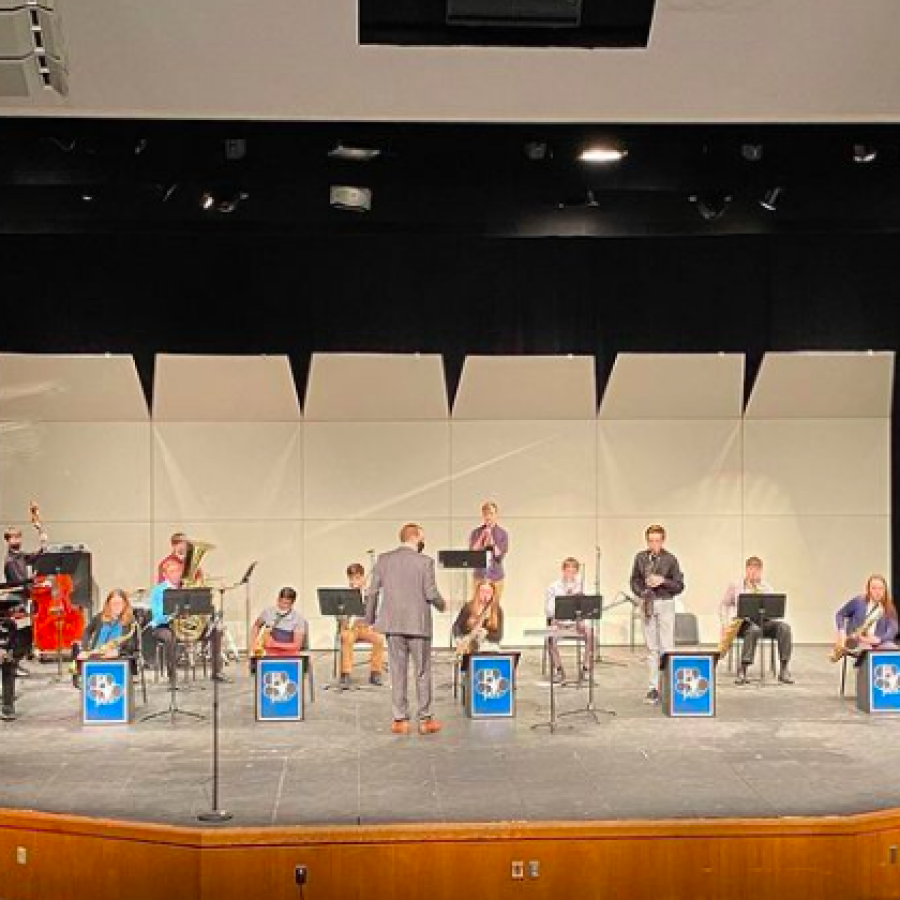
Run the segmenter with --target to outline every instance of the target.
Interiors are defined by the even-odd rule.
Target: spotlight
[[[590,164],[607,164],[621,161],[627,154],[627,150],[620,147],[596,145],[584,148],[580,153],[578,158],[582,162]]]
[[[701,195],[693,195],[689,197],[690,202],[695,204],[699,213],[704,220],[709,221],[715,221],[721,218],[725,213],[733,198],[733,196],[717,192]]]
[[[205,211],[215,211],[222,214],[230,214],[234,212],[241,203],[249,199],[249,194],[243,191],[237,190],[220,193],[209,191],[203,193],[200,198],[200,207]]]
[[[538,162],[547,159],[550,154],[548,143],[541,141],[529,141],[524,146],[525,157],[531,161]]]
[[[864,164],[872,163],[877,157],[878,153],[877,148],[871,145],[861,144],[855,144],[853,147],[853,158],[855,163]]]
[[[762,160],[763,156],[763,145],[759,144],[748,144],[742,144],[741,151],[742,156],[746,161],[753,162],[758,162]]]
[[[366,162],[371,161],[380,156],[382,152],[380,148],[345,144],[340,141],[328,152],[329,157],[342,160],[354,162]]]
[[[367,212],[371,210],[372,204],[372,189],[344,185],[330,186],[330,205],[337,209],[356,212]]]
[[[759,201],[760,206],[769,211],[775,212],[781,197],[785,189],[779,185],[766,190],[763,196]]]

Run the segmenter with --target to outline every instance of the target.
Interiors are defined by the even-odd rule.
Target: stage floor
[[[390,735],[389,687],[340,693],[319,690],[305,723],[258,724],[254,721],[252,689],[244,665],[226,670],[237,681],[222,688],[222,806],[234,813],[233,825],[345,825],[393,822],[474,822],[703,817],[769,817],[852,813],[900,806],[900,786],[878,775],[890,768],[900,736],[900,719],[870,718],[838,696],[839,666],[828,663],[826,647],[799,647],[794,664],[795,685],[735,686],[721,665],[716,720],[671,720],[642,703],[646,670],[642,655],[616,647],[603,651],[626,667],[598,666],[598,703],[618,713],[595,724],[583,715],[568,720],[573,729],[552,734],[530,727],[546,718],[548,690],[540,675],[540,650],[526,651],[520,671],[516,720],[469,721],[451,697],[449,664],[436,664],[436,713],[445,730],[432,737]],[[49,683],[56,666],[29,664],[36,677],[20,681],[19,720],[1,724],[0,806],[179,824],[196,824],[195,815],[210,806],[211,722],[157,720],[129,726],[84,728],[79,722],[79,694],[70,686]],[[181,696],[183,708],[206,713],[212,700],[211,684],[207,690]],[[558,693],[561,711],[585,705],[586,691],[566,687]],[[150,684],[149,711],[164,708],[169,697],[163,686]],[[317,688],[331,675],[331,654],[322,654],[316,662]]]

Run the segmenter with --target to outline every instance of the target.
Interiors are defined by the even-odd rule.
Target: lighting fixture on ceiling
[[[235,190],[226,192],[221,192],[206,191],[202,193],[199,202],[201,209],[208,212],[213,211],[224,214],[232,214],[241,203],[249,199],[249,195],[246,191]]]
[[[715,221],[723,217],[733,198],[733,196],[719,192],[713,192],[700,195],[693,195],[689,197],[690,202],[696,205],[698,212],[705,221]]]
[[[749,162],[759,162],[762,160],[764,153],[763,144],[744,143],[741,148],[741,154],[744,159]]]
[[[780,186],[774,186],[766,190],[759,202],[760,206],[771,212],[775,212],[781,197],[784,192],[784,188]]]
[[[866,164],[874,162],[878,154],[877,148],[871,145],[863,144],[854,144],[853,149],[853,159],[855,163]]]
[[[380,156],[382,152],[380,148],[346,144],[340,141],[328,152],[329,157],[342,160],[354,162],[368,162],[373,160]]]
[[[372,207],[372,189],[345,185],[332,185],[330,189],[330,203],[332,207],[342,210],[356,212],[369,212]]]
[[[589,164],[609,164],[619,162],[627,156],[627,152],[624,148],[607,145],[593,145],[584,148],[579,154],[578,158],[581,162]]]

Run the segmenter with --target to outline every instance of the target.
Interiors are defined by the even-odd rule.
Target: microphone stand
[[[219,701],[220,679],[215,676],[215,666],[214,666],[213,689],[213,703],[212,728],[213,734],[212,779],[213,788],[212,801],[212,808],[206,812],[200,813],[197,817],[199,821],[210,823],[220,823],[228,821],[234,817],[231,813],[219,808]],[[235,584],[225,588],[218,588],[219,602],[213,626],[221,634],[223,623],[223,600],[225,591],[234,589],[239,585]]]
[[[595,646],[591,647],[591,672],[593,672],[593,663],[610,666],[623,667],[627,667],[627,663],[619,660],[613,659],[597,652],[600,627],[600,619],[598,619],[592,629]],[[595,595],[601,596],[601,567],[602,553],[601,549],[598,545],[595,549],[595,574],[594,587]]]

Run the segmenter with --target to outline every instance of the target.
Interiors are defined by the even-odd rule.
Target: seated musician
[[[168,556],[160,565],[162,579],[153,589],[150,594],[151,617],[150,622],[153,637],[157,644],[163,644],[168,678],[173,683],[176,678],[176,638],[164,609],[164,594],[166,590],[180,587],[183,570],[183,562]]]
[[[182,532],[174,532],[170,538],[170,553],[159,562],[157,569],[157,583],[161,582],[165,580],[165,574],[164,570],[169,563],[179,564],[183,573],[186,561],[189,541],[186,534]],[[202,570],[198,568],[195,573],[195,577],[202,582],[203,576]]]
[[[580,562],[573,557],[568,557],[561,563],[561,577],[555,581],[547,588],[545,608],[547,624],[555,629],[557,636],[580,636],[586,640],[586,653],[591,652],[594,645],[593,626],[591,621],[570,622],[560,621],[555,618],[555,602],[557,597],[583,594],[583,583]],[[548,639],[548,652],[551,660],[552,678],[560,684],[566,680],[557,639],[551,635]],[[586,654],[582,664],[582,678],[589,678],[589,667]]]
[[[353,648],[355,643],[369,643],[372,647],[369,663],[370,669],[369,682],[374,685],[381,685],[386,642],[384,636],[374,630],[361,618],[342,617],[340,623],[340,684],[344,687],[350,686],[353,663]],[[364,592],[366,584],[365,571],[361,564],[353,563],[347,567],[346,572],[350,588],[357,589]]]
[[[457,638],[457,655],[461,657],[479,651],[499,651],[503,633],[503,611],[499,604],[498,589],[496,583],[486,580],[476,583],[472,598],[462,607],[453,626],[453,633]]]
[[[755,657],[757,645],[761,637],[773,639],[777,642],[780,662],[778,680],[786,685],[794,683],[789,666],[792,653],[792,630],[790,625],[782,620],[765,621],[763,629],[754,622],[745,619],[739,626],[736,621],[739,594],[760,593],[773,593],[774,589],[762,579],[763,563],[759,557],[751,556],[746,560],[744,577],[729,584],[720,606],[720,617],[723,633],[731,626],[737,627],[736,635],[742,638],[743,642],[741,659],[735,683],[741,685],[746,684],[749,679],[748,673]]]
[[[44,551],[48,541],[48,535],[41,528],[39,536],[39,549],[31,554],[22,550],[22,530],[12,525],[5,528],[4,537],[7,546],[4,564],[4,581],[7,587],[13,588],[21,587],[19,594],[21,601],[16,607],[10,607],[9,613],[17,622],[17,631],[14,636],[12,654],[16,663],[16,674],[26,678],[30,673],[22,666],[21,661],[31,652],[33,639],[33,625],[19,626],[28,619],[29,598],[26,586],[29,581],[29,567],[33,565],[37,557]]]
[[[84,630],[81,643],[73,644],[72,650],[76,663],[76,669],[73,675],[74,681],[77,687],[79,683],[80,668],[77,664],[88,659],[112,659],[120,657],[134,657],[138,651],[139,641],[139,630],[127,595],[122,589],[113,589],[107,596],[101,611],[94,616]]]
[[[308,629],[307,621],[295,610],[296,592],[293,588],[285,587],[280,591],[275,605],[264,609],[257,618],[252,627],[250,645],[253,657],[294,656],[306,648]]]
[[[837,629],[836,649],[841,651],[832,658],[837,659],[844,654],[859,656],[866,650],[897,649],[896,639],[898,634],[898,616],[885,577],[872,574],[867,581],[865,593],[852,598],[837,611],[835,619]]]

